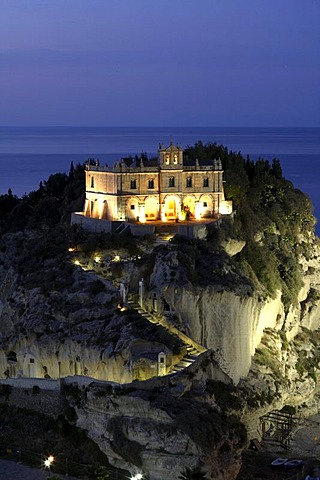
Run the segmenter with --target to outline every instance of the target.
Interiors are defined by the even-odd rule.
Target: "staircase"
[[[156,236],[155,245],[167,245],[169,241],[173,238],[173,234],[169,233],[157,233]]]
[[[149,312],[145,310],[136,302],[129,296],[128,305],[129,307],[136,310],[140,315],[150,322],[156,325],[165,329],[171,336],[175,336],[182,340],[186,346],[187,352],[183,358],[176,364],[168,368],[168,374],[174,374],[180,372],[194,363],[200,354],[206,351],[206,349],[200,345],[197,345],[193,340],[182,333],[175,327],[171,326],[167,321],[165,317],[160,317],[156,316]]]

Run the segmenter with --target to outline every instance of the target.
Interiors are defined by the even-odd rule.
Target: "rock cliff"
[[[187,254],[176,244],[147,249],[143,259],[129,259],[117,270],[88,261],[85,271],[62,258],[43,258],[41,268],[35,268],[34,259],[28,256],[28,250],[36,238],[32,233],[6,235],[2,240],[0,301],[1,331],[0,373],[4,376],[25,376],[60,377],[78,374],[121,383],[131,382],[130,363],[138,351],[167,350],[171,340],[135,312],[120,315],[114,310],[120,295],[113,282],[126,280],[132,293],[137,294],[137,280],[143,276],[145,280],[145,307],[153,311],[155,295],[157,300],[157,314],[160,318],[166,309],[167,321],[209,350],[200,360],[181,374],[115,388],[92,384],[82,390],[76,400],[69,398],[77,413],[77,426],[86,430],[114,465],[133,471],[137,468],[144,470],[152,480],[175,479],[185,466],[205,466],[208,479],[234,479],[239,469],[241,450],[246,443],[240,420],[244,421],[250,438],[261,435],[259,419],[263,413],[288,405],[312,404],[320,371],[317,333],[320,303],[319,246],[316,237],[303,238],[300,242],[308,242],[308,256],[300,254],[299,264],[303,274],[303,284],[295,303],[283,304],[281,289],[272,297],[262,285],[244,272],[235,260],[243,245],[211,252],[200,243],[186,244]],[[228,386],[228,396],[223,396],[222,384]]]
[[[202,283],[193,280],[192,274],[188,276],[176,250],[162,251],[157,257],[150,279],[151,297],[156,290],[175,313],[171,321],[201,344],[213,350],[221,367],[236,383],[248,374],[254,354],[262,338],[264,331],[269,328],[284,331],[288,340],[293,340],[303,327],[314,330],[320,327],[320,252],[318,238],[309,237],[300,241],[308,241],[308,258],[302,255],[298,258],[303,274],[303,283],[295,303],[285,307],[282,301],[282,293],[279,289],[272,298],[261,285],[255,285],[242,275],[230,258],[226,257],[221,253],[222,262],[216,256],[207,262],[206,281]],[[197,274],[197,264],[193,270]]]
[[[214,396],[207,384],[208,369],[213,361],[210,353],[205,353],[196,365],[175,377],[150,380],[146,382],[119,387],[115,385],[90,384],[86,390],[78,392],[73,403],[77,416],[76,425],[88,431],[88,435],[97,443],[113,465],[128,469],[132,473],[142,471],[150,480],[177,479],[183,468],[187,466],[191,468],[199,464],[204,465],[208,478],[220,480],[234,479],[240,467],[241,461],[240,454],[246,440],[246,434],[242,425],[231,415],[232,408],[223,407],[223,411],[217,404]],[[233,399],[232,393],[227,393],[226,399]],[[72,405],[72,398],[69,393],[69,400]],[[221,375],[225,383],[229,381]]]

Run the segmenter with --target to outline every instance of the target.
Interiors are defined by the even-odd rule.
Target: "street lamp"
[[[45,467],[47,467],[49,472],[49,477],[51,477],[51,466],[54,460],[54,457],[51,455],[49,455],[49,456],[44,462]]]
[[[143,475],[140,473],[137,474],[133,476],[132,476],[130,480],[141,480],[143,479]]]

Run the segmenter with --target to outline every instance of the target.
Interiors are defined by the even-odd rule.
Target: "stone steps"
[[[199,355],[201,353],[192,345],[187,343],[187,353],[178,363],[170,367],[168,374],[172,374],[177,373],[192,365]],[[168,332],[172,336],[181,339],[178,333],[173,332],[166,326],[161,323],[158,318],[153,315],[145,310],[137,303],[130,298],[127,305],[136,310],[141,316],[155,325],[161,327]]]

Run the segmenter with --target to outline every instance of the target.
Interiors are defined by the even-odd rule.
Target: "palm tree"
[[[192,468],[186,467],[185,466],[184,472],[183,470],[178,478],[181,480],[205,480],[205,473],[200,470],[202,469],[198,466]]]

